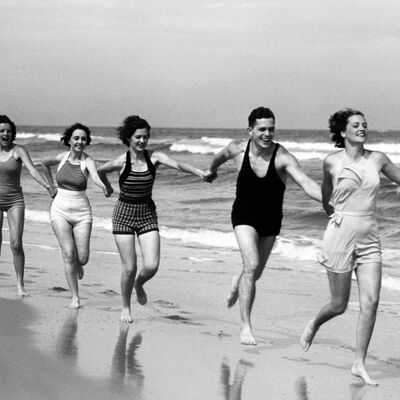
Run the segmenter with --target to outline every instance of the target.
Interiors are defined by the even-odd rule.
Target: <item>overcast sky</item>
[[[370,127],[377,129],[400,129],[400,2],[396,0],[248,0],[0,0],[0,114],[6,113],[18,124],[69,124],[78,120],[92,126],[116,126],[128,114],[138,114],[149,120],[152,126],[175,127],[241,128],[246,126],[247,114],[259,105],[269,106],[276,114],[278,128],[306,128],[325,129],[329,115],[343,106],[351,106],[365,111]]]

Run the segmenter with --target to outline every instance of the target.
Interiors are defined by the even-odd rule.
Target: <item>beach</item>
[[[60,399],[71,398],[92,399],[257,399],[263,398],[312,400],[317,399],[397,399],[400,387],[399,301],[397,291],[383,289],[376,327],[371,343],[367,364],[372,376],[381,383],[378,387],[367,386],[350,374],[353,357],[356,321],[358,311],[357,288],[354,284],[348,312],[322,327],[309,351],[305,354],[297,342],[306,323],[329,297],[327,279],[317,265],[313,271],[302,266],[304,260],[289,268],[287,258],[272,254],[268,267],[257,286],[257,297],[253,312],[254,333],[258,342],[258,346],[244,346],[239,343],[239,312],[237,304],[231,309],[226,309],[225,300],[232,274],[240,269],[240,256],[237,251],[218,249],[163,238],[160,273],[147,285],[149,303],[143,307],[133,301],[133,324],[120,324],[119,319],[120,295],[119,284],[120,264],[111,233],[93,230],[91,257],[80,286],[83,307],[77,311],[68,309],[69,299],[60,252],[49,224],[29,221],[25,228],[24,238],[27,263],[25,281],[30,297],[17,300],[7,228],[3,233],[0,282],[1,293],[0,306],[1,319],[0,350],[0,399]]]

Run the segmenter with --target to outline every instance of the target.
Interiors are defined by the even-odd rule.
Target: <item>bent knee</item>
[[[23,247],[22,240],[18,239],[11,239],[10,242],[10,247],[13,253],[13,254],[17,254],[22,252],[23,251]]]
[[[157,272],[159,267],[159,261],[155,260],[151,262],[148,262],[144,263],[143,268],[144,269],[148,271],[152,271]]]
[[[344,302],[332,302],[331,305],[333,311],[336,315],[340,315],[344,313],[346,311],[347,307],[347,302],[343,303]]]
[[[89,254],[84,254],[86,255],[79,255],[78,260],[79,265],[84,266],[88,263],[89,258]]]

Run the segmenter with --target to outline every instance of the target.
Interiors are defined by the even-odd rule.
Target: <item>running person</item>
[[[160,241],[156,208],[152,199],[152,190],[158,166],[163,165],[198,176],[203,178],[203,171],[188,164],[180,162],[171,158],[162,152],[146,150],[150,135],[150,126],[147,121],[137,116],[128,116],[118,130],[120,140],[129,148],[127,152],[99,167],[98,174],[108,186],[106,174],[117,170],[120,174],[119,182],[120,194],[112,215],[113,234],[122,261],[121,286],[122,302],[121,321],[131,323],[132,319],[131,310],[131,297],[133,288],[135,288],[137,300],[142,305],[147,302],[147,296],[142,286],[157,273],[160,259]],[[137,266],[137,260],[135,242],[135,233],[137,236],[143,259],[143,267],[136,278]]]
[[[86,195],[87,181],[89,174],[96,185],[102,188],[105,196],[110,197],[113,188],[105,186],[98,176],[94,160],[83,151],[91,141],[90,131],[88,127],[79,123],[75,123],[64,131],[60,141],[69,148],[68,152],[46,157],[41,160],[41,164],[45,167],[45,172],[50,184],[54,185],[53,179],[50,167],[58,164],[56,179],[58,188],[56,196],[51,206],[50,213],[51,224],[61,248],[64,262],[66,279],[72,294],[72,301],[69,308],[80,308],[80,301],[78,287],[78,279],[82,279],[84,273],[83,266],[87,264],[89,257],[89,248],[92,223],[92,216],[90,204]]]
[[[227,299],[227,307],[232,307],[239,297],[241,320],[240,339],[242,344],[249,345],[257,344],[252,332],[251,315],[256,289],[256,282],[261,276],[277,236],[280,232],[282,217],[282,207],[287,178],[289,175],[299,187],[303,189],[306,194],[317,201],[321,201],[320,187],[301,170],[295,157],[279,144],[273,141],[275,130],[275,117],[271,110],[263,107],[259,107],[251,112],[248,118],[248,128],[249,140],[234,140],[214,157],[208,171],[205,171],[205,179],[211,181],[215,178],[218,167],[232,158],[239,173],[237,181],[236,196],[232,211],[232,223],[243,260],[243,268],[240,276],[234,276],[232,280],[232,287]]]
[[[306,352],[311,345],[314,337],[321,325],[346,311],[349,299],[352,273],[355,269],[359,291],[360,311],[357,325],[355,359],[351,370],[352,374],[363,379],[367,384],[376,385],[376,381],[371,378],[365,367],[365,359],[375,323],[381,285],[381,246],[375,213],[376,209],[376,201],[380,183],[380,172],[396,183],[400,184],[400,169],[395,166],[384,153],[365,149],[364,145],[367,139],[367,123],[362,112],[347,108],[339,111],[332,115],[329,121],[332,140],[341,150],[326,156],[323,165],[324,177],[322,187],[323,206],[330,218],[324,237],[319,261],[327,270],[331,296],[331,301],[322,308],[313,320],[309,322],[300,340],[302,346]]]
[[[27,151],[23,146],[14,144],[16,133],[16,125],[5,115],[0,115],[0,252],[2,239],[3,213],[6,212],[10,231],[10,245],[13,255],[13,261],[16,273],[17,285],[17,292],[19,296],[26,296],[28,295],[24,287],[24,277],[25,257],[22,240],[24,225],[24,219],[25,207],[23,194],[20,182],[22,164],[24,164],[33,178],[40,184],[48,190],[50,195],[54,195],[51,187],[36,169]]]

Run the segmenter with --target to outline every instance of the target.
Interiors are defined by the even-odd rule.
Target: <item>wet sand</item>
[[[304,353],[297,342],[307,322],[328,298],[328,286],[326,278],[317,265],[311,270],[303,265],[272,256],[268,268],[259,282],[253,317],[254,332],[259,345],[243,347],[239,342],[239,313],[237,305],[229,310],[224,306],[232,275],[240,268],[240,256],[237,252],[186,245],[178,242],[163,240],[161,269],[158,274],[147,286],[149,302],[145,307],[133,302],[134,324],[119,324],[119,282],[120,264],[111,233],[93,231],[91,257],[80,287],[83,307],[79,310],[69,310],[69,294],[65,280],[60,252],[49,225],[29,222],[26,227],[24,238],[27,263],[25,283],[31,297],[16,299],[11,253],[7,243],[3,243],[0,267],[0,399],[131,399],[166,400],[217,399],[229,400],[272,399],[324,400],[352,399],[397,399],[400,391],[400,308],[398,292],[383,290],[376,329],[371,343],[368,366],[372,376],[380,382],[379,388],[366,386],[350,374],[352,362],[358,304],[355,284],[348,312],[322,327],[309,352]],[[9,241],[6,230],[2,240]]]

